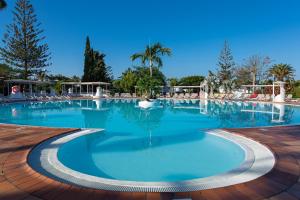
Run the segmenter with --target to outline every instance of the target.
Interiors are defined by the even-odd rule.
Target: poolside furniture
[[[292,94],[288,94],[285,99],[285,101],[292,101],[293,95]]]
[[[119,98],[120,96],[120,94],[119,93],[115,93],[114,96],[114,98]]]
[[[255,99],[259,101],[264,101],[265,99],[265,98],[264,94],[258,94],[256,98]]]
[[[185,93],[184,98],[189,99],[191,96],[189,93]]]
[[[216,98],[222,100],[225,98],[226,94],[221,94]]]
[[[210,93],[208,97],[209,99],[213,99],[214,98],[214,94],[212,94]]]
[[[178,98],[178,94],[176,92],[173,96],[173,98]]]
[[[129,93],[121,93],[120,97],[121,95],[121,98],[132,98],[131,94]]]
[[[230,93],[232,94],[225,94],[227,95],[223,98],[227,100],[232,100],[234,96],[234,94]]]
[[[191,99],[195,99],[199,97],[198,94],[199,93],[192,93],[190,96]]]
[[[184,94],[182,93],[180,93],[178,97],[178,98],[183,99],[184,98]]]
[[[166,93],[166,98],[171,98],[171,97],[170,93]]]
[[[137,97],[136,93],[133,93],[132,96],[133,98],[137,98]]]
[[[242,98],[242,100],[248,100],[250,96],[250,94],[245,93]]]
[[[220,94],[215,94],[213,95],[214,97],[212,98],[217,99],[218,99],[219,95]]]
[[[258,94],[256,93],[251,94],[247,99],[250,100],[256,100],[258,96]]]
[[[267,101],[271,101],[272,98],[270,94],[266,94],[265,97],[266,102]]]

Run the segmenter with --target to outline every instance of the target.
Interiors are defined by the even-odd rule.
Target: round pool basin
[[[84,130],[74,133],[55,137],[45,141],[33,149],[29,156],[29,164],[37,171],[60,181],[85,187],[115,191],[160,192],[179,192],[200,190],[221,187],[246,182],[257,178],[265,174],[271,170],[275,163],[275,159],[271,151],[264,146],[252,140],[223,131],[216,130],[205,133],[197,133],[188,140],[181,137],[175,139],[169,138],[164,139],[152,138],[151,141],[143,139],[134,139],[106,138],[106,133],[101,131],[93,130]]]
[[[90,175],[109,179],[130,181],[157,182],[181,181],[207,177],[227,172],[240,166],[245,159],[245,151],[237,144],[233,142],[217,136],[203,132],[199,132],[165,137],[164,136],[154,137],[150,135],[146,137],[118,136],[110,137],[110,134],[105,131],[82,136],[61,145],[58,151],[58,160],[67,167],[73,170]]]

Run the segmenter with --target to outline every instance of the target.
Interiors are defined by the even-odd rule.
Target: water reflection
[[[137,100],[127,99],[120,99],[116,100],[82,100],[51,102],[37,102],[0,105],[0,122],[5,123],[11,123],[60,127],[97,128],[104,128],[111,132],[127,132],[131,134],[141,132],[150,137],[160,135],[159,132],[173,132],[173,134],[179,134],[179,132],[187,129],[194,130],[205,128],[251,127],[262,126],[283,125],[295,123],[299,123],[300,119],[300,115],[299,108],[280,104],[255,103],[247,102],[213,101],[185,100],[166,100],[160,101],[160,106],[154,109],[140,109],[137,105]]]

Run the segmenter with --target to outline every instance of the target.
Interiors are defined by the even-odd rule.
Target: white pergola
[[[273,82],[273,84],[267,85],[242,85],[242,87],[248,88],[252,88],[254,93],[255,88],[261,88],[268,87],[272,87],[272,94],[273,102],[285,102],[285,90],[284,88],[285,82],[277,81],[278,82]],[[280,91],[279,95],[275,96],[275,87],[280,87]]]
[[[196,85],[198,86],[171,86],[170,88],[174,89],[173,90],[174,93],[176,89],[199,89],[199,93],[203,87],[200,85]]]
[[[106,94],[108,90],[108,86],[112,84],[105,82],[64,82],[62,83],[61,84],[62,90],[62,94],[67,94],[69,89],[71,88],[72,92],[73,93],[81,95],[87,95],[85,96],[91,95],[93,96],[95,90],[94,89],[101,86],[105,88],[105,90]]]
[[[274,97],[275,93],[275,87],[280,87],[282,83],[283,82],[274,82],[273,84],[263,85],[242,85],[242,87],[247,88],[251,88],[253,89],[253,93],[255,89],[258,88],[272,87],[272,94]]]
[[[16,86],[14,85],[23,86],[28,86],[29,90],[29,94],[32,95],[35,86],[37,92],[37,86],[46,85],[50,85],[51,87],[54,83],[55,82],[47,81],[43,81],[31,80],[15,79],[11,79],[9,80],[4,80],[4,84],[8,85],[7,86],[7,90],[8,94],[9,95],[11,91],[11,86]],[[25,93],[24,90],[23,93]]]

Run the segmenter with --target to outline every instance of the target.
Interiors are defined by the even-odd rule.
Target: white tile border
[[[145,182],[125,181],[108,179],[84,174],[73,170],[65,166],[58,160],[57,155],[58,149],[60,145],[81,136],[101,131],[100,129],[86,129],[73,133],[57,136],[41,143],[32,150],[28,157],[28,161],[32,168],[39,172],[59,181],[84,187],[114,191],[129,192],[183,192],[217,188],[250,181],[262,176],[270,171],[275,164],[275,158],[272,152],[265,146],[251,139],[222,130],[212,130],[206,132],[215,135],[231,141],[237,144],[245,151],[246,159],[239,167],[226,173],[204,178],[194,179],[186,181],[170,182]]]

